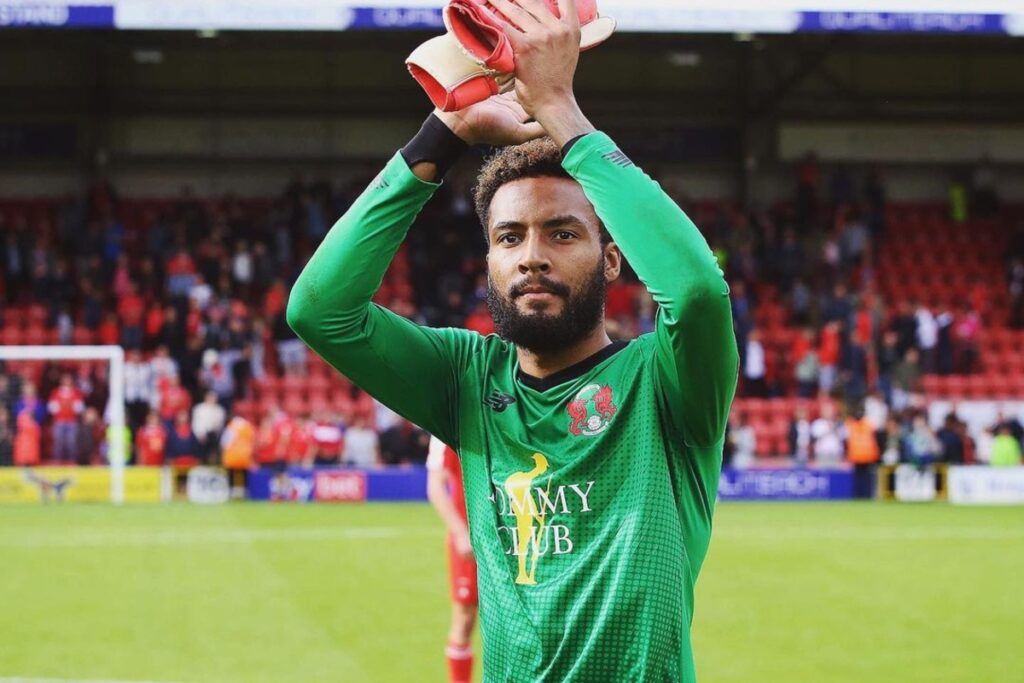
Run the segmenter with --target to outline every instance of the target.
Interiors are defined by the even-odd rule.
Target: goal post
[[[9,361],[85,361],[104,360],[110,363],[109,380],[109,400],[106,412],[111,428],[107,432],[109,436],[108,454],[111,476],[111,499],[114,504],[124,503],[124,486],[127,446],[124,441],[125,424],[124,377],[124,349],[119,346],[0,346],[0,360]]]

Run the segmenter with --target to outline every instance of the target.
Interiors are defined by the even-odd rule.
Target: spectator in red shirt
[[[133,282],[129,282],[125,294],[118,303],[117,310],[122,325],[121,336],[121,343],[128,349],[134,349],[141,348],[143,339],[143,320],[145,313],[145,303],[137,291],[137,285]]]
[[[181,386],[180,381],[177,375],[169,376],[165,385],[160,391],[159,396],[160,410],[160,416],[169,432],[173,427],[173,422],[178,414],[183,411],[187,414],[192,408],[192,399],[187,390]]]
[[[121,340],[120,328],[118,323],[118,319],[116,313],[110,312],[105,315],[98,331],[98,339],[100,344],[105,345],[118,345]]]
[[[20,412],[17,417],[13,454],[15,466],[22,467],[37,466],[40,462],[40,448],[41,432],[40,425],[35,419],[31,410],[25,409]]]
[[[339,465],[343,444],[343,433],[342,424],[339,416],[333,415],[328,412],[321,412],[312,426],[311,434],[315,445],[315,459],[314,464],[318,467],[330,467]]]
[[[264,303],[264,315],[268,318],[272,319],[284,312],[285,307],[287,300],[287,291],[283,280],[279,278],[275,279],[266,293]]]
[[[145,318],[144,335],[147,348],[152,348],[157,342],[160,336],[164,323],[164,312],[162,303],[156,302],[150,306]]]
[[[147,416],[145,425],[139,429],[136,435],[136,451],[138,455],[137,465],[145,466],[163,466],[167,441],[167,432],[162,424],[158,413],[151,411]]]
[[[60,386],[52,391],[48,403],[48,409],[53,418],[54,460],[58,463],[71,465],[77,462],[77,448],[79,433],[79,416],[84,410],[85,404],[81,392],[74,386],[72,376],[66,372],[61,378]]]
[[[173,297],[187,297],[195,281],[196,266],[193,260],[185,247],[180,247],[172,258],[168,261],[166,269],[168,280],[167,291]]]
[[[839,322],[830,322],[824,326],[821,335],[819,350],[819,361],[821,365],[819,379],[820,391],[824,394],[829,394],[835,384],[837,377],[837,368],[841,347],[841,328]]]
[[[285,456],[289,464],[293,466],[307,466],[311,465],[313,449],[313,442],[306,421],[297,419],[290,421],[291,427],[288,433],[288,441]]]
[[[261,422],[257,439],[257,460],[260,465],[271,469],[276,472],[283,472],[287,466],[282,443],[280,426],[285,419],[279,411],[275,410],[267,414]]]

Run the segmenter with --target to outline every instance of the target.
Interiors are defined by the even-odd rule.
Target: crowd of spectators
[[[426,435],[352,386],[344,401],[308,415],[294,415],[277,404],[247,416],[233,410],[270,377],[306,377],[312,358],[284,320],[289,286],[337,217],[345,211],[366,183],[360,178],[337,190],[326,183],[295,179],[276,200],[198,199],[187,190],[171,202],[123,202],[109,183],[98,182],[87,195],[29,209],[0,211],[0,300],[4,334],[29,321],[24,343],[31,343],[33,329],[42,328],[52,343],[121,344],[127,351],[125,396],[135,463],[187,465],[225,461],[274,465],[290,462],[362,465],[420,463],[426,458]],[[725,203],[692,203],[670,177],[662,183],[704,231],[728,278],[741,360],[741,397],[827,397],[846,416],[869,414],[881,453],[901,452],[904,459],[920,458],[935,443],[915,426],[922,407],[914,403],[923,373],[971,372],[978,364],[977,339],[986,322],[977,298],[968,294],[960,306],[949,308],[922,301],[885,301],[878,290],[874,266],[881,250],[896,242],[887,221],[885,189],[878,171],[869,171],[858,184],[850,171],[837,167],[824,191],[817,162],[810,157],[800,166],[794,199],[763,212],[745,213]],[[485,334],[494,331],[486,305],[485,247],[471,206],[469,169],[459,169],[425,209],[374,300],[424,325],[468,327]],[[105,458],[106,363],[46,364],[31,373],[0,369],[0,464],[95,463]],[[624,277],[609,288],[607,314],[613,336],[626,339],[653,329],[657,306],[627,267]],[[794,419],[792,455],[798,459],[842,459],[849,440],[835,416]],[[1024,325],[1024,234],[1019,231],[1007,255],[1011,324]],[[737,453],[752,452],[757,436],[746,424],[731,426]]]

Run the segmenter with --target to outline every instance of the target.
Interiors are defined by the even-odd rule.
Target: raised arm
[[[655,329],[657,362],[667,408],[689,446],[712,446],[722,439],[737,381],[738,354],[733,330],[728,286],[707,242],[686,214],[664,193],[660,186],[629,160],[606,134],[594,132],[576,140],[564,158],[564,167],[579,183],[614,239],[659,306]]]
[[[382,402],[415,423],[456,439],[453,401],[456,397],[458,373],[472,344],[467,334],[426,329],[371,303],[389,265],[416,216],[438,186],[417,178],[400,155],[395,156],[339,222],[334,226],[302,272],[291,293],[287,310],[288,322],[302,340],[340,372]]]
[[[512,96],[500,96],[455,114],[437,114],[430,116],[418,135],[390,162],[328,234],[299,277],[289,299],[286,318],[299,337],[340,372],[393,410],[452,444],[458,445],[457,412],[458,388],[462,374],[480,341],[479,335],[463,330],[437,330],[421,327],[371,302],[393,257],[417,215],[439,185],[435,182],[472,142],[503,144],[526,141],[543,133],[538,125],[526,123],[526,116]]]
[[[503,22],[516,56],[516,90],[522,105],[564,150],[563,166],[580,184],[608,230],[658,304],[656,359],[666,409],[688,446],[711,447],[721,442],[737,380],[738,355],[732,324],[727,284],[706,241],[684,212],[604,134],[596,131],[575,102],[573,79],[579,54],[580,29],[574,0],[557,0],[558,16],[554,15],[542,0],[491,0],[491,4],[513,23]]]

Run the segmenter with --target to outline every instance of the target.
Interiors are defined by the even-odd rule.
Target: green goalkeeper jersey
[[[488,683],[551,681],[607,682],[695,680],[690,641],[694,585],[708,548],[727,417],[734,391],[738,364],[727,285],[704,238],[678,206],[601,132],[578,139],[564,160],[564,169],[579,182],[605,225],[659,306],[654,331],[627,344],[613,344],[589,359],[542,380],[520,371],[515,347],[495,336],[484,337],[465,330],[423,328],[370,302],[415,216],[438,186],[418,179],[398,154],[331,231],[296,283],[288,308],[289,323],[316,352],[376,398],[454,447],[460,454],[472,543],[478,566],[484,677]]]

